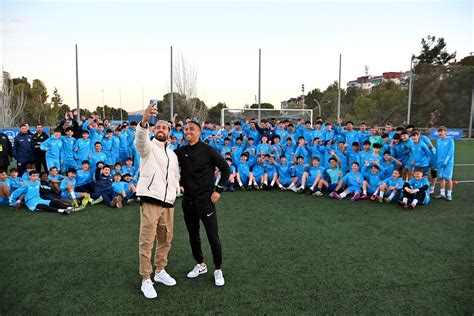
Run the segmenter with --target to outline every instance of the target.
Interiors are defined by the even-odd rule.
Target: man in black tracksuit
[[[17,161],[17,165],[19,176],[22,176],[25,170],[26,164],[34,162],[34,143],[32,134],[28,131],[28,125],[24,124],[20,124],[20,131],[14,139],[13,152],[14,157]]]
[[[221,268],[222,262],[222,255],[221,246],[218,233],[218,227],[216,209],[215,205],[219,200],[230,173],[230,168],[224,159],[216,149],[200,141],[201,128],[198,122],[190,121],[186,126],[185,131],[185,135],[189,144],[175,150],[181,170],[181,178],[180,183],[184,190],[183,200],[182,204],[186,226],[188,231],[193,256],[197,264],[187,276],[193,278],[207,272],[207,267],[204,261],[201,246],[199,230],[199,220],[203,222],[211,248],[215,269],[214,276],[216,285],[220,286],[224,285],[224,280]],[[216,167],[221,171],[221,177],[217,187],[214,186],[214,176]]]
[[[0,132],[0,170],[8,170],[11,160],[13,157],[13,152],[12,145],[7,135],[3,133]]]
[[[48,139],[50,137],[44,132],[43,131],[43,125],[38,123],[36,128],[37,132],[33,135],[34,148],[35,148],[34,152],[35,156],[35,163],[36,171],[40,173],[43,166],[44,170],[44,171],[48,172],[45,156],[46,152],[41,150],[40,147],[41,143],[42,143]]]

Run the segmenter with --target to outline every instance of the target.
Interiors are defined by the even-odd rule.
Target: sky
[[[105,104],[130,111],[139,110],[153,98],[161,99],[170,89],[170,47],[173,46],[175,63],[181,57],[197,74],[197,96],[210,107],[224,101],[228,107],[237,108],[254,103],[258,90],[258,50],[262,49],[261,101],[272,103],[279,108],[280,102],[301,94],[301,84],[305,85],[306,92],[315,88],[323,89],[338,79],[339,54],[342,54],[342,88],[349,81],[364,75],[364,66],[368,65],[370,75],[377,75],[390,71],[405,71],[409,69],[411,55],[420,53],[421,39],[429,34],[446,38],[448,52],[457,51],[458,60],[474,51],[473,23],[474,7],[472,0],[434,1],[181,1],[117,1],[105,0],[63,1],[0,0],[1,30],[0,46],[2,68],[14,77],[26,76],[29,80],[41,79],[47,87],[50,97],[55,86],[66,104],[76,108],[75,55],[75,44],[79,45],[79,65],[80,106],[92,109]]]

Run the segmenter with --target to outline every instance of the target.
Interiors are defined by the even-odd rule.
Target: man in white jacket
[[[170,129],[168,123],[164,121],[160,121],[156,124],[154,138],[150,141],[148,129],[148,121],[151,116],[156,116],[157,112],[156,108],[149,106],[144,113],[142,121],[137,126],[135,137],[135,145],[140,158],[139,178],[137,188],[137,194],[140,198],[140,227],[139,248],[140,274],[143,278],[141,289],[146,298],[156,298],[157,294],[149,275],[153,272],[151,261],[152,250],[156,239],[156,246],[154,262],[156,268],[154,280],[171,287],[177,283],[165,270],[168,255],[173,237],[174,211],[174,204],[179,187],[179,167],[177,157],[173,150],[168,148],[168,142],[170,134]]]

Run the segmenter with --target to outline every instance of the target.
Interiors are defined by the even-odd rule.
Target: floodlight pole
[[[472,125],[474,110],[474,88],[472,88],[471,103],[471,109],[469,125],[468,136],[470,139],[472,136]]]
[[[261,49],[259,49],[259,68],[258,85],[258,124],[260,124],[261,120],[261,82]]]
[[[340,114],[341,96],[341,68],[342,54],[340,54],[339,63],[339,72],[338,89],[338,95],[337,112],[337,120],[341,119],[340,118]]]
[[[123,115],[122,104],[121,91],[121,87],[119,90],[119,95],[120,111],[120,119],[122,123],[123,121]]]
[[[305,101],[304,88],[304,84],[302,84],[302,114],[304,118]]]
[[[174,109],[173,90],[173,46],[171,46],[170,53],[170,91],[171,89],[170,96],[170,120],[173,121],[174,113]]]
[[[410,67],[410,72],[408,98],[407,120],[407,125],[410,124],[410,120],[411,106],[412,98],[413,80],[413,61],[415,56],[413,55],[411,56]]]
[[[103,120],[105,120],[105,113],[106,115],[105,110],[105,102],[104,89],[102,89],[102,99],[103,103],[102,101],[103,105]]]
[[[75,59],[76,65],[76,93],[77,119],[78,124],[80,124],[80,112],[79,93],[79,88],[78,69],[78,48],[76,43],[75,46],[75,53],[76,61]]]

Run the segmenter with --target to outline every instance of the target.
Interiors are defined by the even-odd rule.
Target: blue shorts
[[[73,199],[72,196],[72,195],[65,191],[64,191],[62,192],[61,193],[61,197],[64,198],[69,199]],[[79,192],[74,192],[76,197],[77,199],[79,195]]]
[[[2,204],[8,205],[9,203],[9,198],[5,197],[0,197],[0,205],[4,205]]]
[[[328,188],[327,191],[330,192],[334,191],[336,188],[338,184],[336,183],[330,183]]]
[[[64,160],[61,167],[61,172],[65,172],[70,168],[78,169],[77,168],[77,164],[75,160]]]
[[[359,192],[361,191],[361,187],[357,186],[349,186],[351,187],[347,187],[345,190],[349,191],[351,193]]]
[[[446,179],[448,180],[452,180],[454,166],[452,165],[448,165],[445,167],[438,167],[438,178]]]
[[[400,198],[401,194],[400,195],[400,190],[398,190],[396,194],[394,196],[392,200],[396,201],[397,200]],[[390,196],[394,191],[387,191],[386,193],[386,197]]]
[[[285,186],[285,187],[290,185],[292,181],[291,182],[291,178],[285,177],[283,178],[279,177],[279,179],[282,185]]]
[[[308,177],[307,182],[306,180],[306,185],[309,187],[313,185],[313,184],[316,179],[316,177]]]
[[[377,186],[373,186],[369,185],[367,189],[368,194],[370,195],[374,194],[378,187]]]
[[[244,175],[240,174],[239,173],[240,179],[244,185],[247,184],[249,179],[248,175]]]
[[[48,171],[53,167],[56,167],[60,172],[60,163],[59,158],[51,159],[53,158],[46,158],[46,160]]]

